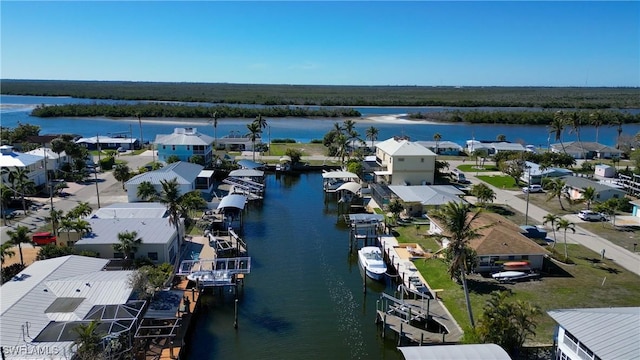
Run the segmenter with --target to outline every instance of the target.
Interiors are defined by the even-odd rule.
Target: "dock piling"
[[[366,285],[367,279],[366,281],[367,277],[366,272],[367,272],[367,268],[365,265],[364,269],[363,284],[363,292],[366,296],[367,288],[367,283]]]
[[[383,316],[383,320],[382,333],[382,337],[384,340],[385,336],[385,333],[387,321],[387,316],[386,312]]]
[[[234,328],[237,329],[238,327],[238,299],[235,299],[234,314]]]

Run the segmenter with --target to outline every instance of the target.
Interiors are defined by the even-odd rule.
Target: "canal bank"
[[[268,175],[266,180],[268,189],[263,202],[250,205],[245,217],[244,237],[251,249],[252,271],[239,298],[238,328],[234,329],[234,303],[230,294],[202,295],[199,315],[194,320],[187,359],[298,359],[302,357],[313,359],[339,358],[362,359],[402,359],[392,336],[384,340],[374,323],[376,316],[376,303],[383,291],[393,292],[393,286],[380,283],[370,283],[364,295],[362,289],[362,277],[356,255],[348,253],[349,229],[340,219],[334,197],[325,197],[322,188],[322,178],[320,173],[305,173],[282,176]]]

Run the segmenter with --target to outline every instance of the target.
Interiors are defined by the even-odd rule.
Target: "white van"
[[[467,181],[465,174],[457,169],[454,169],[451,173],[451,177],[452,177],[454,181],[461,183],[466,183]]]

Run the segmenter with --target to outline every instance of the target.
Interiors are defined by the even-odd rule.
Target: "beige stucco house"
[[[435,166],[436,154],[420,144],[405,139],[397,138],[391,138],[376,145],[376,162],[382,169],[373,173],[376,175],[376,182],[384,183],[390,185],[428,185],[433,184],[435,175]]]

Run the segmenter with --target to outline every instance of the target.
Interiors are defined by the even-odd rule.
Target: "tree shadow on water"
[[[246,315],[250,320],[253,324],[266,330],[270,332],[277,333],[283,333],[289,331],[293,328],[293,324],[285,318],[280,316],[275,316],[271,311],[267,309],[263,309],[260,313],[247,313]]]

